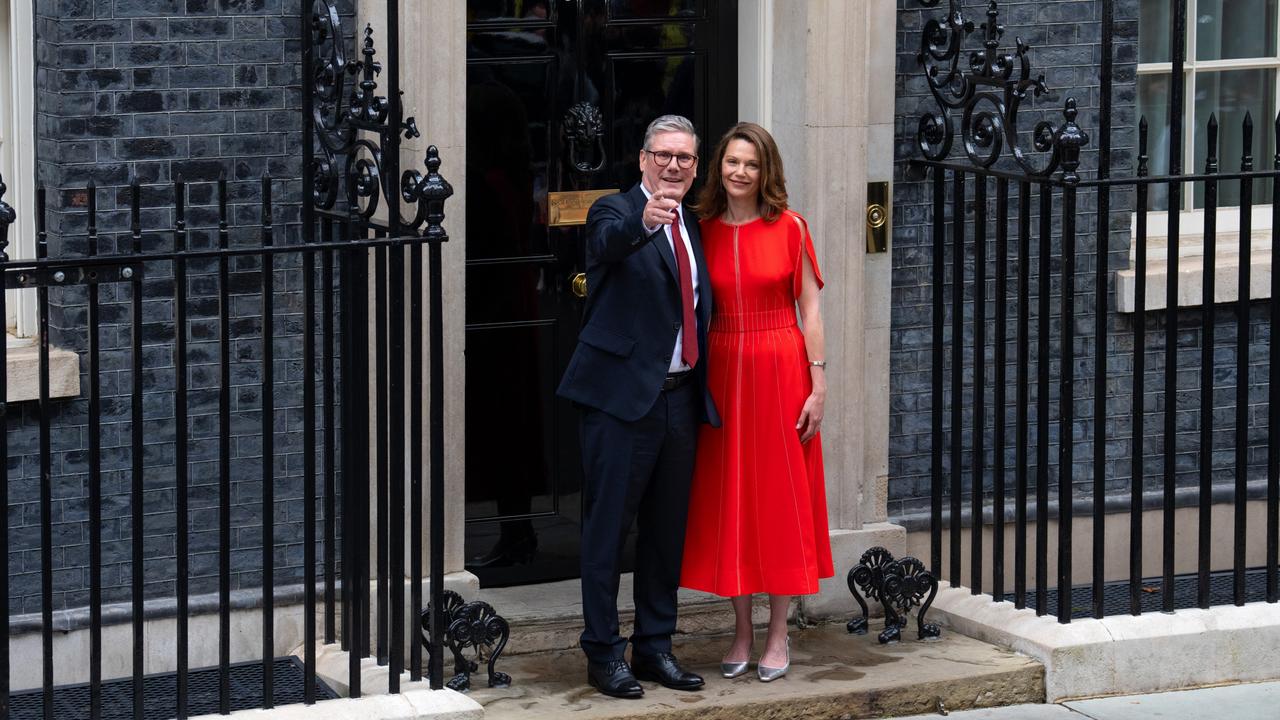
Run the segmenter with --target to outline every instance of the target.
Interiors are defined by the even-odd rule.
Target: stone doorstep
[[[1280,646],[1280,605],[1254,602],[1241,607],[1223,606],[1208,610],[1187,609],[1174,612],[1077,620],[1061,625],[1054,616],[1037,617],[1033,609],[1016,610],[1012,603],[994,603],[989,596],[972,595],[966,587],[949,587],[939,591],[929,618],[951,629],[951,637],[959,633],[1018,651],[1044,664],[1046,695],[1049,702],[1098,696],[1149,693],[1221,684],[1280,679],[1280,667],[1275,662],[1275,649]]]
[[[580,582],[576,579],[535,585],[480,589],[474,598],[488,602],[510,625],[512,634],[503,655],[519,655],[556,650],[577,650],[582,626]],[[718,634],[732,631],[734,620],[732,608],[727,600],[713,595],[680,589],[677,634],[684,635]],[[621,634],[627,636],[634,621],[633,574],[627,573],[621,577],[618,599]],[[769,610],[767,596],[757,596],[753,603],[753,621],[759,628],[767,624]],[[795,618],[797,605],[793,603],[790,617]]]
[[[622,700],[604,697],[586,685],[586,660],[577,649],[524,654],[499,663],[497,668],[513,677],[511,688],[488,689],[483,672],[475,677],[469,697],[484,706],[486,720],[585,720],[635,718],[650,720],[722,720],[752,718],[826,720],[884,717],[938,712],[940,702],[948,710],[1044,702],[1044,667],[1030,658],[950,632],[937,642],[920,642],[911,631],[904,642],[881,646],[873,635],[848,635],[842,622],[792,630],[793,667],[785,678],[768,684],[759,682],[753,672],[730,681],[718,676],[719,659],[730,638],[726,635],[677,636],[674,651],[687,666],[708,679],[703,691],[677,692],[646,682],[644,699]],[[764,636],[757,634],[757,652]]]
[[[527,586],[462,590],[465,600],[479,599],[487,602],[510,623],[512,630],[506,653],[512,655],[577,648],[582,625],[580,580],[575,579]],[[904,554],[906,533],[903,527],[886,523],[872,523],[858,530],[832,530],[831,539],[836,575],[821,581],[819,593],[795,599],[789,614],[793,622],[848,621],[857,609],[846,583],[846,574],[868,548],[874,546],[888,547],[898,557]],[[679,607],[677,633],[681,635],[700,635],[732,632],[734,621],[732,609],[727,600],[716,595],[681,589],[678,596]],[[618,601],[622,635],[628,635],[634,617],[633,574],[621,575]],[[753,605],[753,624],[762,628],[768,621],[768,601],[765,595],[755,595]],[[879,615],[879,606],[871,602],[873,615]]]

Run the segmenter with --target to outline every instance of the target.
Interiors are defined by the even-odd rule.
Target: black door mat
[[[1129,581],[1123,580],[1106,583],[1103,589],[1103,616],[1131,615]],[[1198,575],[1192,573],[1175,576],[1173,585],[1174,609],[1188,609],[1197,607]],[[1234,605],[1234,572],[1226,571],[1211,574],[1209,580],[1210,606]],[[1163,577],[1146,578],[1141,582],[1140,605],[1143,614],[1160,612],[1163,607]],[[1245,570],[1245,603],[1266,601],[1266,568]],[[1092,618],[1092,592],[1090,584],[1071,588],[1072,619]],[[1045,594],[1047,614],[1056,615],[1059,591],[1050,587]],[[1037,593],[1029,588],[1026,594],[1026,607],[1035,609]],[[1002,596],[1005,601],[1014,602],[1015,594],[1009,593]]]
[[[263,707],[263,670],[261,662],[247,662],[230,665],[230,709],[234,711]],[[177,713],[177,673],[165,673],[143,677],[144,720],[171,720]],[[219,713],[219,670],[215,667],[188,671],[188,713],[190,717]],[[275,659],[273,663],[273,693],[275,706],[303,703],[304,699],[304,669],[300,658],[289,656]],[[133,720],[133,682],[131,677],[102,682],[102,720]],[[89,717],[90,689],[88,684],[56,686],[53,691],[53,717],[57,720],[85,720]],[[40,689],[11,694],[10,715],[11,720],[41,720],[44,716],[43,694]],[[316,701],[340,697],[321,680],[316,678]]]

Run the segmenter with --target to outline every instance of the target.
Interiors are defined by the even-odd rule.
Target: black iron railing
[[[232,536],[247,533],[241,484],[253,480],[260,519],[260,574],[260,705],[265,708],[300,688],[275,688],[278,598],[284,584],[301,582],[302,700],[317,701],[317,645],[341,643],[350,660],[346,681],[351,697],[362,695],[361,660],[371,656],[389,669],[386,691],[398,693],[403,670],[415,681],[423,678],[423,643],[430,652],[426,671],[432,688],[443,688],[444,598],[444,484],[442,259],[444,204],[453,191],[438,171],[442,162],[434,145],[426,150],[425,171],[400,168],[401,140],[419,135],[413,118],[404,118],[400,99],[398,2],[387,1],[387,57],[379,61],[371,27],[358,40],[359,60],[347,59],[350,39],[332,0],[308,0],[301,9],[303,136],[301,222],[280,222],[282,182],[265,175],[249,201],[259,205],[256,229],[243,226],[244,183],[230,190],[225,174],[214,183],[132,184],[117,198],[129,215],[114,252],[101,252],[114,218],[99,211],[104,188],[60,189],[60,194],[83,199],[83,236],[60,231],[66,252],[50,257],[46,188],[37,188],[35,208],[10,208],[0,178],[0,269],[7,289],[35,289],[39,322],[37,425],[39,466],[41,642],[40,671],[40,715],[54,719],[59,677],[69,665],[88,665],[81,715],[104,718],[104,452],[102,437],[105,398],[115,403],[111,420],[127,427],[129,518],[119,542],[128,543],[132,717],[142,719],[164,702],[166,717],[190,715],[192,464],[195,459],[217,462],[217,709],[225,714],[244,702],[233,686],[233,633],[233,580],[241,573]],[[58,312],[60,338],[83,350],[87,470],[88,656],[55,654],[54,493],[67,478],[53,468],[55,422],[61,403],[50,396],[51,318]],[[175,584],[174,684],[145,682],[151,593],[147,586],[146,531],[159,522],[146,503],[157,492],[171,492]],[[201,400],[206,432],[193,431],[195,345],[204,365],[216,364],[216,411]],[[147,421],[156,420],[156,398],[164,398],[164,420],[173,424],[172,457],[164,468],[148,457]],[[21,407],[0,403],[10,422],[0,436],[0,507],[9,508],[11,429],[20,426]],[[5,253],[18,212],[34,216],[37,257],[12,259]],[[275,518],[301,516],[301,561],[278,569],[281,547],[299,540],[282,537]],[[0,649],[0,719],[10,717],[9,644]],[[260,444],[259,477],[248,478],[235,444],[252,440]],[[143,210],[171,194],[170,225],[149,228]],[[9,576],[0,571],[0,616],[10,618]],[[0,557],[9,558],[9,511],[0,513]],[[428,389],[429,462],[423,463],[424,389]],[[232,375],[248,361],[257,392],[241,393],[247,382]],[[196,338],[192,311],[217,327]],[[172,364],[147,360],[158,345],[167,345]],[[301,454],[300,472],[280,462],[281,452]],[[299,481],[301,497],[276,494],[286,481]],[[424,490],[430,494],[430,538],[424,538]],[[257,414],[256,438],[243,430],[245,412]],[[424,569],[436,613],[424,614]],[[107,678],[113,699],[122,695],[117,671]],[[147,687],[164,685],[166,698],[149,697]],[[0,400],[7,398],[6,372],[0,370]],[[0,368],[8,368],[7,347],[0,342]],[[430,548],[429,568],[424,568],[423,543]],[[157,319],[153,300],[169,310]],[[418,617],[429,631],[420,643]]]
[[[1273,272],[1267,329],[1268,376],[1251,367],[1250,254],[1254,183],[1270,183],[1280,200],[1280,153],[1271,169],[1254,169],[1252,119],[1246,115],[1239,130],[1244,149],[1237,172],[1220,172],[1218,120],[1207,122],[1208,157],[1202,174],[1184,172],[1182,155],[1186,6],[1174,1],[1168,175],[1149,175],[1147,119],[1140,124],[1134,175],[1112,178],[1113,1],[1103,0],[1098,130],[1092,138],[1078,126],[1076,100],[1067,98],[1061,120],[1042,119],[1028,132],[1017,120],[1047,89],[1043,76],[1032,75],[1028,46],[1019,39],[1013,52],[1003,52],[997,2],[988,2],[981,27],[967,20],[961,2],[950,0],[947,15],[925,24],[919,58],[938,109],[920,118],[913,169],[921,179],[932,175],[932,409],[931,567],[935,574],[1021,608],[1031,598],[1038,614],[1054,613],[1064,624],[1073,617],[1073,529],[1078,511],[1092,521],[1089,592],[1091,617],[1105,615],[1108,500],[1124,480],[1107,448],[1125,419],[1129,428],[1128,520],[1128,608],[1135,615],[1144,611],[1143,595],[1158,591],[1164,612],[1176,609],[1176,525],[1179,412],[1179,333],[1190,326],[1179,310],[1178,253],[1182,189],[1193,182],[1204,185],[1204,290],[1200,329],[1196,511],[1196,606],[1211,606],[1212,547],[1232,546],[1232,603],[1280,600],[1277,583],[1280,518],[1280,402],[1280,273]],[[1168,185],[1168,266],[1163,328],[1162,470],[1154,479],[1148,468],[1145,400],[1149,335],[1147,299],[1149,189]],[[1218,190],[1226,182],[1239,187],[1240,249],[1234,349],[1215,341],[1215,284]],[[1235,353],[1230,531],[1213,526],[1215,438],[1215,355]],[[1260,535],[1248,526],[1250,426],[1266,425],[1265,593],[1255,599],[1247,590],[1246,547]],[[1114,267],[1109,264],[1113,198],[1136,198],[1134,242],[1135,309],[1122,317],[1110,304]],[[1161,516],[1161,576],[1148,579],[1143,566],[1143,516],[1154,504]],[[1132,339],[1132,373],[1110,372],[1108,339],[1125,332]],[[1265,420],[1251,420],[1249,387],[1264,381],[1269,388]],[[1078,294],[1077,258],[1094,258],[1092,288]],[[1091,403],[1085,411],[1076,403],[1077,383],[1088,378],[1081,363],[1092,363]],[[1132,417],[1116,418],[1108,413],[1108,395],[1129,395]],[[1098,147],[1096,172],[1082,176],[1081,150]],[[1273,203],[1272,254],[1280,258],[1280,208]],[[1096,225],[1088,228],[1080,220],[1081,197],[1092,203]],[[1093,451],[1088,470],[1075,462],[1076,447],[1088,443]],[[1092,344],[1075,336],[1086,315],[1093,316]],[[1013,576],[1005,565],[1007,525],[1012,522]],[[966,51],[965,40],[980,33],[982,47]],[[1049,578],[1049,557],[1056,553],[1056,578]],[[992,586],[982,584],[988,561]],[[1009,424],[1008,390],[1015,396]],[[994,257],[986,256],[994,231]],[[1280,116],[1274,129],[1280,147]],[[995,298],[986,297],[992,279]],[[989,529],[992,547],[983,547]]]

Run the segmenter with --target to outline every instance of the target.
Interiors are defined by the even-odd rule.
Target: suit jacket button
[[[679,331],[681,327],[681,323],[677,322],[673,324],[673,329]]]

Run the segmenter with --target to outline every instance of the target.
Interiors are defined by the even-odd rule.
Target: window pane
[[[706,12],[702,6],[706,3],[698,0],[647,0],[640,2],[633,0],[608,0],[609,19],[639,18],[662,19],[681,17],[703,16]]]
[[[1252,149],[1255,169],[1270,167],[1275,150],[1273,121],[1275,116],[1275,70],[1242,70],[1225,72],[1199,72],[1196,79],[1195,116],[1195,165],[1186,170],[1203,172],[1208,151],[1206,126],[1211,113],[1216,113],[1219,124],[1219,166],[1222,173],[1239,170],[1243,148],[1242,125],[1246,111],[1251,113],[1254,127]],[[1219,206],[1238,205],[1240,198],[1238,181],[1223,181],[1219,186]],[[1271,201],[1271,183],[1255,180],[1253,186],[1253,200],[1259,203]],[[1196,183],[1195,206],[1203,206],[1203,183]]]
[[[1146,118],[1149,128],[1148,142],[1149,174],[1154,175],[1167,174],[1169,169],[1169,110],[1170,76],[1166,74],[1154,75],[1144,74],[1138,76],[1138,116]],[[1160,184],[1149,185],[1149,210],[1168,210],[1168,195],[1167,186]]]
[[[467,2],[467,23],[474,23],[490,21],[506,21],[518,19],[535,20],[545,20],[552,16],[553,4],[550,0],[488,0],[484,2],[473,1]]]
[[[1170,0],[1140,0],[1139,20],[1139,62],[1169,62],[1171,58],[1170,50],[1171,6]]]
[[[1197,5],[1196,58],[1202,60],[1267,57],[1274,57],[1276,53],[1276,20],[1277,0],[1199,0]]]

